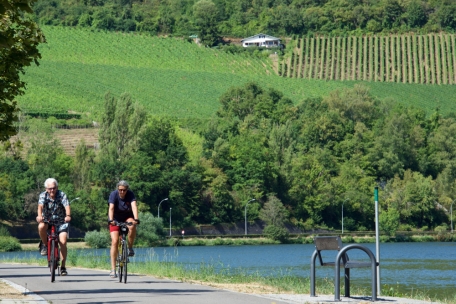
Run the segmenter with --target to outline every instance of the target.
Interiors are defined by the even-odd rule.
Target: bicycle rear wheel
[[[52,250],[50,252],[50,266],[51,278],[51,282],[54,282],[55,280],[56,261],[55,252],[55,242],[53,239],[51,242],[51,248],[48,248],[48,250]]]
[[[123,248],[123,252],[122,256],[124,257],[123,262],[123,270],[124,282],[126,285],[127,281],[127,273],[128,255],[128,247],[126,242],[125,241]]]

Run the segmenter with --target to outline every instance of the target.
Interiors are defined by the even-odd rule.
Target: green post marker
[[[380,282],[380,271],[379,264],[380,260],[379,237],[379,214],[378,193],[378,188],[377,185],[374,189],[375,210],[375,220],[376,240],[376,262],[378,263],[377,270],[377,291],[378,295],[381,295]]]

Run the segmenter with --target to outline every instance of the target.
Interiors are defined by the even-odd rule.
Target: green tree
[[[137,244],[144,247],[149,247],[156,246],[160,240],[164,239],[165,235],[164,227],[163,223],[163,219],[154,217],[151,213],[147,212],[140,212],[139,217],[141,224],[137,230]]]
[[[379,216],[379,225],[380,229],[388,235],[390,236],[394,236],[400,224],[400,215],[399,213],[396,209],[392,208],[386,211],[382,211]]]
[[[406,223],[410,225],[427,229],[433,228],[441,223],[444,217],[436,207],[437,199],[434,182],[431,177],[425,177],[418,172],[414,172],[410,170],[405,170],[403,179],[397,175],[386,184],[385,191],[385,201],[389,208],[394,208],[400,212],[401,219],[401,223]]]
[[[327,151],[316,148],[307,153],[299,155],[292,160],[292,170],[290,174],[290,185],[289,194],[296,207],[294,211],[294,216],[301,220],[307,219],[309,225],[314,226],[322,223],[323,215],[323,211],[330,206],[331,189],[329,168],[333,167]]]
[[[93,150],[89,149],[86,144],[84,140],[81,140],[76,148],[74,162],[75,162],[74,173],[74,183],[76,190],[78,190],[90,187],[91,175],[91,169],[94,163],[95,154],[94,154]]]
[[[26,162],[22,160],[19,160],[8,157],[0,159],[0,213],[0,219],[11,220],[22,219],[27,216],[28,208],[24,208],[24,198],[30,188],[33,188],[34,184],[33,177]],[[36,209],[32,211],[35,213]]]
[[[146,113],[143,107],[138,104],[133,102],[132,97],[126,93],[122,94],[118,100],[109,93],[105,95],[105,102],[104,104],[105,110],[102,117],[102,122],[100,130],[100,145],[103,153],[103,157],[107,157],[115,161],[124,161],[126,157],[133,153],[138,143],[139,134],[146,118]]]
[[[427,16],[424,8],[420,1],[415,0],[409,3],[406,9],[406,13],[407,23],[412,28],[424,26],[427,22]]]
[[[20,74],[25,72],[25,67],[30,66],[32,62],[38,65],[38,61],[41,57],[38,49],[38,45],[45,42],[45,39],[37,24],[33,20],[31,6],[36,0],[0,0],[0,141],[6,140],[17,132],[13,125],[18,119],[17,115],[19,110],[17,104],[14,100],[16,96],[24,94],[25,86],[25,82],[20,80]]]
[[[270,238],[275,240],[284,241],[288,236],[288,231],[285,227],[285,223],[288,218],[288,212],[281,201],[275,196],[271,195],[260,211],[259,217],[267,224],[265,228],[263,233],[267,235]]]
[[[391,29],[391,28],[399,26],[401,23],[401,18],[403,11],[403,9],[397,0],[385,0],[383,7],[382,17],[383,17],[382,23],[383,27]]]
[[[208,0],[200,0],[194,4],[193,9],[193,14],[196,26],[197,26],[199,34],[202,44],[206,45],[210,47],[216,45],[220,41],[220,37],[218,31],[217,26],[219,19],[219,13],[216,5],[212,1]]]

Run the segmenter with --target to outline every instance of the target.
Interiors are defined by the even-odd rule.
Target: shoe
[[[41,257],[42,256],[46,256],[48,252],[47,247],[46,245],[42,244],[40,250]]]
[[[128,251],[128,256],[133,257],[135,254],[134,250],[131,248],[129,248]]]
[[[68,274],[66,268],[64,267],[62,267],[60,271],[60,275],[62,276],[66,276]]]
[[[117,275],[115,270],[111,270],[110,275],[111,278],[117,278]]]

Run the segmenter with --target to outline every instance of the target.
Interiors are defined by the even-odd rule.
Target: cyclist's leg
[[[47,248],[47,236],[48,224],[41,222],[40,224],[39,222],[38,229],[39,235],[42,243],[40,248],[39,249],[41,255],[46,255],[48,251],[43,248]]]
[[[48,224],[41,222],[38,226],[38,230],[40,238],[43,243],[43,244],[47,244],[47,234]]]
[[[136,237],[136,224],[133,225],[128,227],[129,228],[128,241],[128,248],[131,249],[133,248],[134,241]],[[131,222],[135,223],[134,219],[131,217],[126,220],[126,222]]]
[[[65,269],[65,265],[67,256],[67,236],[68,236],[67,232],[60,232],[59,235],[60,253],[61,263],[61,267]]]
[[[116,266],[116,262],[118,254],[119,236],[119,232],[118,227],[114,226],[110,226],[111,244],[111,248],[110,252],[111,258],[111,270],[115,270]],[[113,228],[117,228],[117,230],[115,229]]]

